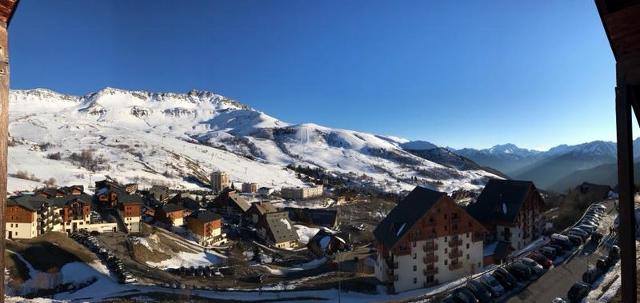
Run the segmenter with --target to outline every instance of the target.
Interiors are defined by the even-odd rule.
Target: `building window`
[[[468,249],[470,248],[470,244],[468,242],[466,245],[467,250]]]
[[[444,250],[444,253],[447,253],[448,251],[448,249],[446,247]]]
[[[414,272],[417,271],[417,266],[415,265],[414,264],[413,269]]]
[[[447,242],[448,242],[448,238],[449,237],[445,236],[444,241]]]
[[[417,258],[417,254],[415,252],[413,255],[413,259],[416,259]]]
[[[434,276],[427,276],[426,278],[426,282],[429,283],[435,282],[434,281]]]
[[[470,258],[470,256],[468,253],[466,256],[467,260],[471,259]]]
[[[444,265],[447,265],[448,264],[448,260],[446,258],[444,261]]]
[[[466,234],[467,239],[468,238],[470,237],[470,233],[468,231]]]
[[[415,284],[417,284],[417,278],[414,277],[413,282]]]

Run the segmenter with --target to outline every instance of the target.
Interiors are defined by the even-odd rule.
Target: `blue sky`
[[[12,87],[21,89],[43,87],[70,94],[85,94],[108,86],[129,89],[181,92],[196,89],[213,91],[238,100],[285,121],[294,123],[311,122],[329,126],[431,141],[437,144],[456,147],[485,147],[508,142],[531,148],[544,148],[563,143],[578,143],[598,139],[615,140],[614,93],[614,62],[593,1],[403,1],[129,1],[67,0],[63,1],[22,1],[10,27],[11,38]]]

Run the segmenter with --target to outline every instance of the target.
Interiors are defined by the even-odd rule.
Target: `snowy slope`
[[[143,185],[164,184],[176,187],[199,188],[213,169],[227,171],[233,180],[257,182],[261,185],[277,187],[303,184],[293,172],[283,167],[290,164],[323,168],[354,180],[367,180],[368,185],[391,191],[408,190],[419,182],[448,192],[460,187],[475,188],[492,174],[482,171],[460,171],[431,162],[404,151],[401,146],[406,140],[346,130],[334,129],[312,124],[291,125],[245,105],[210,92],[194,91],[185,94],[141,92],[107,88],[85,96],[69,96],[42,89],[12,91],[10,97],[10,130],[11,140],[9,174],[25,171],[42,180],[55,178],[58,184],[82,183],[87,184],[108,175],[124,182],[139,182]],[[87,149],[94,150],[94,158],[103,158],[99,165],[91,167],[72,160],[72,155]],[[35,182],[19,179],[10,190],[28,186]]]

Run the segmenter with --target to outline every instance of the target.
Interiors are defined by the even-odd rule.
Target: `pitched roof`
[[[199,212],[193,213],[190,217],[196,220],[203,222],[209,222],[223,219],[220,215],[215,213],[211,211],[201,211]]]
[[[277,208],[270,203],[266,202],[257,202],[252,204],[252,207],[255,207],[258,212],[262,215],[266,214],[267,213],[277,212],[278,210]]]
[[[382,221],[378,225],[374,231],[374,235],[377,241],[388,248],[393,247],[416,222],[437,202],[446,195],[446,193],[434,191],[423,187],[417,186],[404,199],[400,201]]]
[[[36,195],[23,195],[19,196],[10,197],[7,201],[7,206],[20,206],[28,209],[33,211],[37,211],[43,204],[51,202],[49,200],[43,197]]]
[[[161,209],[166,213],[178,211],[182,211],[186,209],[181,205],[172,203],[168,203],[161,207]]]
[[[127,192],[117,189],[119,190],[114,190],[118,195],[118,203],[123,204],[137,204],[141,205],[143,204],[140,197],[139,197],[135,195],[128,194]]]
[[[269,213],[265,214],[265,220],[268,226],[271,235],[275,243],[281,243],[287,241],[295,241],[299,239],[298,235],[293,224],[289,221],[288,216],[285,212],[278,212],[274,213]]]
[[[472,203],[467,206],[467,212],[479,221],[483,223],[496,222],[513,222],[516,218],[528,194],[530,189],[535,189],[534,184],[530,181],[490,179],[482,191],[475,203]]]
[[[80,201],[84,203],[91,203],[92,199],[92,197],[85,193],[82,193],[78,195],[70,195],[70,194],[60,197],[50,198],[49,200],[51,204],[60,207],[62,207],[71,203],[75,201]]]
[[[229,199],[241,208],[243,212],[246,212],[250,207],[250,206],[249,202],[238,194],[234,192],[229,192],[228,195]]]

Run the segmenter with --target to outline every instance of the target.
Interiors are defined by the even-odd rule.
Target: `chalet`
[[[67,195],[50,199],[50,205],[52,205],[59,210],[63,226],[63,230],[69,233],[76,232],[81,229],[90,224],[91,203],[92,197],[82,192],[78,194]]]
[[[250,208],[247,211],[247,215],[250,219],[253,224],[257,224],[264,215],[268,213],[278,212],[279,210],[269,202],[256,202],[251,204]]]
[[[475,219],[482,223],[489,232],[487,239],[488,244],[494,241],[505,241],[510,243],[513,250],[520,250],[541,235],[543,228],[543,223],[540,216],[544,206],[544,200],[532,182],[527,181],[490,179],[475,202],[468,205],[467,210]]]
[[[22,203],[18,202],[14,199],[8,199],[5,211],[6,232],[5,239],[27,239],[36,237],[39,234],[38,229],[38,211],[40,207],[39,203],[27,203],[26,201]]]
[[[417,187],[399,202],[374,230],[375,242],[377,253],[375,272],[376,278],[386,284],[391,292],[397,292],[426,287],[454,280],[467,275],[479,272],[483,266],[483,237],[486,231],[482,224],[469,215],[446,194],[421,187]]]
[[[331,256],[340,251],[348,249],[348,245],[346,241],[346,237],[333,232],[331,232],[323,228],[318,231],[308,242],[307,247],[313,254],[319,257],[327,256]]]
[[[136,195],[130,195],[125,193],[118,196],[118,212],[123,221],[128,232],[140,232],[140,222],[141,220],[143,203],[140,198]]]
[[[612,188],[608,185],[603,185],[585,182],[577,186],[577,190],[584,195],[588,195],[594,199],[605,200],[610,196],[612,192]]]
[[[180,226],[184,225],[185,209],[184,207],[178,204],[171,203],[167,203],[161,207],[157,208],[155,212],[155,216],[156,220],[170,224],[173,226]]]
[[[182,206],[185,210],[185,216],[189,216],[192,212],[196,212],[200,210],[201,208],[200,202],[197,201],[193,199],[186,194],[177,194],[168,201],[169,204],[176,204]]]
[[[250,204],[234,190],[229,190],[225,190],[213,200],[213,207],[215,207],[219,213],[225,216],[235,216],[240,217],[246,214],[246,213],[250,207]]]
[[[186,227],[194,236],[194,237],[200,245],[207,246],[223,244],[226,240],[225,236],[222,232],[222,217],[214,212],[208,211],[200,211],[189,215],[191,216],[186,217]]]
[[[280,248],[289,249],[298,247],[299,239],[296,231],[292,223],[289,221],[287,212],[273,212],[271,213],[266,213],[258,223],[257,228],[258,235],[268,244]]]

